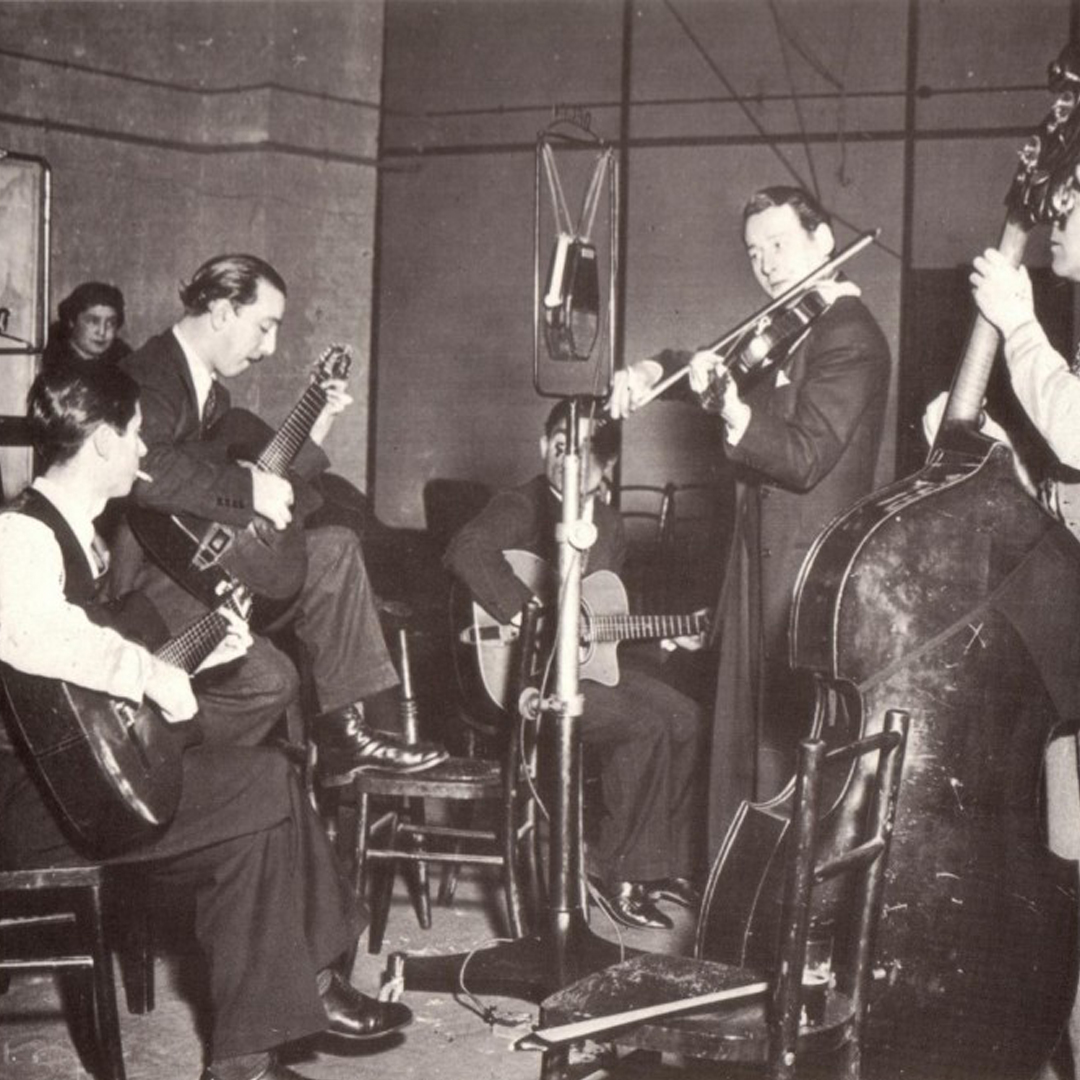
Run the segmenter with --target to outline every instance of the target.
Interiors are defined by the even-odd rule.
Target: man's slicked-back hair
[[[27,396],[27,412],[32,440],[43,469],[62,463],[75,455],[97,427],[104,422],[121,434],[127,428],[135,414],[138,403],[139,388],[134,379],[113,365],[63,361],[42,371],[33,382]]]
[[[798,186],[775,185],[761,189],[754,193],[744,206],[742,218],[744,226],[748,218],[773,207],[791,206],[804,229],[810,234],[821,224],[831,225],[831,216],[813,195]]]
[[[206,313],[214,301],[224,298],[236,305],[249,305],[255,301],[260,281],[265,281],[284,296],[288,294],[284,279],[269,263],[259,257],[247,254],[228,254],[216,256],[203,263],[179,293],[186,315],[200,315]]]

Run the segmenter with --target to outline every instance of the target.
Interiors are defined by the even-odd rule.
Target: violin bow
[[[875,229],[863,233],[850,244],[772,301],[715,342],[698,351],[709,351],[719,356],[724,348],[740,338],[758,322],[776,311],[797,301],[819,281],[828,276],[878,238],[881,229]],[[637,412],[680,380],[689,374],[690,367],[689,363],[655,385],[636,405],[633,412]]]

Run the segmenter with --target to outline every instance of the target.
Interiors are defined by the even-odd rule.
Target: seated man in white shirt
[[[151,838],[110,857],[139,864],[148,878],[192,899],[196,936],[208,972],[209,1050],[204,1080],[296,1080],[297,1074],[273,1058],[278,1045],[325,1031],[352,1039],[376,1038],[403,1027],[412,1017],[405,1005],[379,1002],[360,993],[337,971],[340,961],[351,954],[363,923],[318,820],[285,759],[275,749],[226,745],[193,746],[182,755],[182,791],[175,815]],[[195,718],[199,704],[189,676],[104,624],[97,600],[105,575],[93,523],[110,498],[126,495],[136,477],[143,453],[137,383],[111,365],[66,365],[50,369],[35,380],[28,398],[29,421],[44,473],[0,515],[0,674],[16,671],[76,685],[137,704],[146,699],[159,707],[162,723]],[[78,864],[110,847],[110,836],[74,837],[65,816],[63,788],[46,790],[26,737],[43,712],[31,710],[7,734],[0,725],[0,869]],[[226,663],[242,657],[252,639],[242,621],[227,616],[231,629],[208,663]]]

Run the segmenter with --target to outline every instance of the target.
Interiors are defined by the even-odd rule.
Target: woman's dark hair
[[[743,210],[742,220],[744,225],[748,218],[773,207],[791,206],[803,227],[808,233],[812,233],[820,224],[831,225],[831,217],[815,197],[801,188],[792,186],[778,185],[760,189],[748,200]]]
[[[75,323],[79,315],[91,308],[99,305],[111,307],[116,313],[118,330],[124,325],[125,319],[124,297],[120,289],[113,285],[103,282],[91,281],[80,284],[63,300],[58,304],[58,316],[60,325],[65,335]]]
[[[62,463],[74,456],[96,428],[104,422],[121,434],[131,422],[138,404],[139,387],[135,380],[113,365],[65,362],[44,370],[35,378],[27,397],[27,412],[32,440],[43,469]]]
[[[253,255],[233,254],[216,256],[200,266],[188,283],[181,288],[179,294],[187,315],[205,314],[215,300],[226,299],[237,305],[246,305],[254,303],[260,281],[265,281],[283,295],[287,295],[286,285],[280,274],[267,262]]]

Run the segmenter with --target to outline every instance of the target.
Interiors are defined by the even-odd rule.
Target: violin
[[[830,304],[816,289],[811,289],[788,307],[763,317],[739,340],[724,358],[724,362],[713,370],[708,386],[698,395],[702,407],[708,412],[718,414],[722,409],[724,387],[727,377],[732,377],[740,389],[744,389],[756,377],[788,352],[792,344]]]

